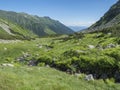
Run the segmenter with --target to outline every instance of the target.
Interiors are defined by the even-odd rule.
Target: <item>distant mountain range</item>
[[[86,26],[67,26],[76,32],[78,32],[89,27]]]
[[[22,32],[26,30],[28,31],[26,32],[30,32],[41,37],[41,36],[45,36],[55,34],[70,34],[74,33],[74,31],[63,24],[56,20],[51,19],[51,18],[46,16],[44,17],[40,17],[36,15],[31,15],[24,13],[19,13],[11,11],[6,11],[0,10],[0,18],[2,22],[2,23],[6,24],[6,22],[18,27],[22,29],[18,29],[22,31],[18,32],[16,30],[15,28],[13,33],[15,34],[16,33],[18,34],[19,32],[19,37],[21,34],[20,32]],[[4,29],[2,25],[2,28],[0,24],[0,28],[3,29]],[[9,27],[10,29],[11,31],[11,26]],[[11,34],[7,32],[9,35]],[[11,36],[13,36],[12,33]],[[5,29],[4,31],[6,31]]]

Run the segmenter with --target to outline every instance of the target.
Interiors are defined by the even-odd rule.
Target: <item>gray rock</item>
[[[76,50],[77,53],[85,53],[85,51],[81,50]]]
[[[9,63],[4,63],[0,65],[4,66],[13,67],[14,67],[14,65]]]
[[[85,80],[89,81],[94,80],[93,76],[94,75],[90,74],[85,76]]]
[[[112,48],[116,47],[116,45],[111,43],[109,44],[108,44],[106,48]]]
[[[95,46],[93,45],[89,45],[87,46],[91,49],[95,48]]]
[[[36,60],[31,60],[28,62],[28,66],[36,66],[37,64]]]
[[[79,78],[81,75],[80,73],[75,73],[75,75],[74,73],[75,77]]]
[[[17,61],[22,62],[26,59],[23,57],[19,57],[18,56]]]

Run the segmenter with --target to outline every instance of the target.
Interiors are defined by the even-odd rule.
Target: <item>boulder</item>
[[[74,73],[75,77],[79,78],[81,75],[80,73],[75,73],[75,75]]]
[[[36,66],[37,64],[36,60],[31,60],[28,62],[28,66]]]
[[[116,47],[116,45],[111,43],[109,44],[108,44],[106,48],[112,48]]]
[[[14,65],[9,63],[4,63],[0,65],[5,66],[14,67]]]
[[[85,80],[89,81],[94,80],[93,76],[94,75],[90,74],[85,76]]]
[[[5,46],[4,48],[5,52],[7,49]]]
[[[23,57],[19,57],[18,56],[17,61],[22,62],[26,61],[25,60],[25,58]]]
[[[87,46],[91,49],[95,48],[95,46],[93,45],[89,45]]]

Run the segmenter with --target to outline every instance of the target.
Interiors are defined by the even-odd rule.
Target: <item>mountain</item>
[[[112,28],[112,29],[115,28],[119,28],[120,26],[120,0],[115,4],[105,13],[103,17],[100,17],[102,18],[90,27],[87,29],[90,31],[102,30],[106,28],[108,29],[109,27],[109,29]]]
[[[0,18],[5,19],[11,22],[15,23],[21,27],[28,30],[32,31],[33,33],[38,35],[41,36],[49,35],[54,34],[70,34],[75,32],[73,31],[69,28],[58,21],[54,20],[49,17],[45,16],[46,17],[40,17],[35,15],[31,15],[24,13],[18,13],[11,11],[6,11],[0,10]]]
[[[80,31],[88,27],[86,26],[67,26],[76,32]]]
[[[1,19],[0,17],[0,39],[31,39],[37,37],[37,35],[35,35],[32,31],[25,29],[24,29],[18,25],[16,25],[16,24],[11,22],[4,19]]]

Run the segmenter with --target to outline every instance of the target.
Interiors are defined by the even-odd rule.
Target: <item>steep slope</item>
[[[36,34],[40,36],[42,36],[54,34],[69,34],[73,33],[73,31],[58,21],[52,19],[48,17],[41,17],[25,14],[27,13],[19,13],[8,11],[6,11],[0,10],[0,18],[6,19],[13,22],[18,24],[19,25],[24,28],[32,31]]]
[[[37,37],[37,35],[33,34],[33,32],[32,31],[26,30],[15,24],[8,21],[4,19],[1,19],[0,17],[0,39],[31,39]]]
[[[88,29],[91,31],[100,30],[106,28],[118,26],[120,26],[120,0],[110,8],[108,12],[105,13],[103,17],[101,17],[101,19],[94,24]]]

